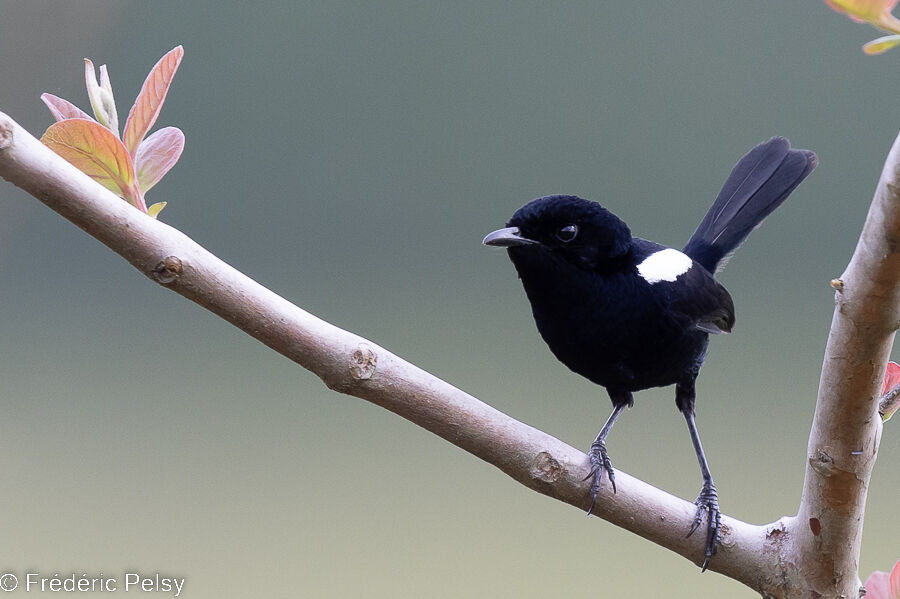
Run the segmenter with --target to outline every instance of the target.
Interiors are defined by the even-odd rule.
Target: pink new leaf
[[[881,392],[881,397],[879,401],[879,412],[883,422],[887,422],[900,408],[900,365],[894,362],[888,362],[885,371]],[[900,573],[897,573],[898,579],[900,581]]]
[[[883,381],[882,396],[892,389],[897,385],[900,384],[900,364],[890,361],[887,365]],[[900,577],[899,573],[897,577]]]
[[[864,585],[866,599],[900,599],[900,560],[894,566],[890,574],[882,571],[874,571],[866,580]]]
[[[135,163],[139,188],[144,194],[157,183],[177,162],[181,155],[184,147],[185,137],[181,130],[175,127],[167,127],[157,131],[145,139],[138,147],[135,159]]]
[[[865,595],[866,599],[892,599],[889,593],[889,577],[888,573],[881,571],[876,571],[871,573],[864,584],[866,591]]]
[[[95,121],[77,118],[64,120],[51,125],[40,140],[59,155],[106,188],[123,197],[144,212],[146,211],[142,195],[135,184],[132,159],[118,138],[108,129]]]
[[[149,73],[135,102],[129,113],[124,130],[124,144],[129,153],[134,157],[141,141],[156,121],[175,73],[180,63],[184,53],[183,48],[179,45],[162,57]]]
[[[73,104],[63,99],[48,93],[43,93],[40,97],[57,121],[68,119],[77,118],[89,120],[94,120],[93,118]]]
[[[891,592],[895,598],[900,599],[900,560],[894,566],[890,574],[889,580]]]
[[[85,58],[85,81],[91,105],[97,122],[111,130],[118,139],[119,135],[118,119],[116,106],[106,65],[101,65],[99,83],[96,77],[95,69],[93,63],[90,59]]]

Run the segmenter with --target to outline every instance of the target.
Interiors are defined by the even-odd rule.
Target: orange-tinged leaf
[[[177,162],[184,148],[185,137],[181,130],[175,127],[166,127],[155,132],[142,142],[138,147],[134,162],[136,169],[139,188],[144,194],[157,183]]]
[[[855,21],[859,23],[865,22],[861,18],[852,14],[848,13],[847,7],[845,9],[844,3],[839,0],[824,0],[826,4],[834,10],[838,12],[847,13],[850,18]]]
[[[150,71],[134,104],[129,113],[124,130],[124,143],[130,155],[135,156],[138,147],[144,137],[156,121],[175,73],[184,54],[183,47],[179,45],[162,57]]]
[[[839,12],[843,12],[849,15],[852,20],[859,22],[872,22],[877,20],[881,14],[891,11],[898,0],[824,0],[833,9]]]
[[[900,35],[889,35],[878,38],[867,43],[863,46],[863,50],[866,54],[873,55],[880,54],[900,44]]]
[[[123,197],[144,211],[143,200],[134,182],[134,168],[131,158],[118,138],[108,129],[93,120],[79,119],[67,119],[51,125],[43,135],[41,141],[59,155],[106,188]]]
[[[89,115],[73,104],[52,94],[47,93],[43,93],[40,97],[57,121],[74,118],[79,118],[89,120],[93,120]]]

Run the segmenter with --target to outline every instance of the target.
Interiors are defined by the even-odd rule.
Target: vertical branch
[[[859,592],[858,566],[866,495],[882,429],[878,408],[882,380],[900,318],[900,139],[899,135],[888,156],[863,229],[851,261],[840,280],[836,281],[835,310],[825,354],[815,413],[808,446],[808,460],[801,503],[784,565],[789,570],[795,570],[821,596],[857,597]]]

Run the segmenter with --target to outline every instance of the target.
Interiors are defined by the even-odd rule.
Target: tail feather
[[[774,137],[768,141],[756,146],[738,162],[724,184],[714,203],[684,248],[685,253],[713,273],[723,268],[730,256],[756,227],[787,198],[790,193],[810,174],[817,164],[817,157],[812,151],[791,149],[788,140],[782,137]]]

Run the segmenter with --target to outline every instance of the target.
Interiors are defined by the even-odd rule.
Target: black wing
[[[684,315],[685,319],[696,328],[711,334],[730,333],[735,322],[734,304],[728,291],[714,279],[710,272],[696,262],[678,281],[683,284],[677,286],[671,297],[671,304],[673,309]]]
[[[690,267],[673,281],[665,280],[648,284],[650,293],[655,299],[656,304],[671,318],[677,330],[688,330],[696,328],[711,334],[727,333],[731,331],[735,320],[733,301],[729,293],[713,276],[706,268],[694,261]],[[675,251],[659,244],[635,237],[633,243],[635,261],[640,263],[648,257],[664,250]]]

